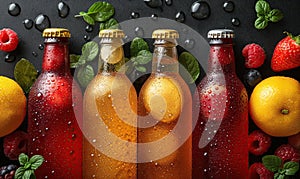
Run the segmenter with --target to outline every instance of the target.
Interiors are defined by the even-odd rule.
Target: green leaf
[[[30,164],[29,162],[25,164],[24,167],[26,170],[30,168],[31,166],[31,162]]]
[[[102,23],[100,23],[100,31],[106,29],[118,29],[119,27],[119,25],[116,19],[112,18],[107,21]]]
[[[140,51],[144,50],[148,50],[149,52],[149,47],[146,41],[145,42],[142,38],[136,37],[136,39],[135,37],[131,43],[130,48],[130,54],[132,57],[136,57]]]
[[[34,171],[32,170],[26,170],[23,175],[22,178],[23,179],[32,179],[32,175],[34,175]]]
[[[300,35],[295,36],[291,33],[285,31],[284,33],[286,34],[296,42],[296,44],[300,45]]]
[[[267,2],[263,0],[259,0],[259,2],[258,0],[255,6],[255,9],[258,15],[259,14],[260,16],[264,16],[268,14],[271,10],[269,3],[267,3]]]
[[[14,179],[22,179],[23,176],[25,172],[25,168],[24,167],[20,167],[16,170],[15,174]]]
[[[31,163],[31,168],[32,170],[36,170],[39,166],[41,166],[44,160],[44,158],[40,155],[35,155],[31,157],[29,161],[30,165]]]
[[[88,10],[88,14],[99,13],[97,12],[101,11],[102,5],[103,7],[103,2],[99,1],[97,2],[96,2],[90,6],[90,8]]]
[[[273,172],[275,172],[279,170],[282,163],[281,157],[280,159],[278,156],[272,155],[267,155],[263,157],[262,160],[263,165],[269,170]]]
[[[28,162],[29,158],[26,154],[22,153],[21,153],[18,158],[20,165],[23,166]]]
[[[258,17],[256,20],[254,25],[256,29],[265,29],[266,28],[268,24],[268,20],[263,17]]]
[[[272,22],[278,22],[279,21],[284,17],[282,12],[281,11],[277,9],[274,9],[270,11],[268,15],[269,18],[268,19]]]
[[[16,64],[16,65],[14,69],[14,77],[17,83],[21,86],[25,93],[27,93],[29,92],[31,87],[37,78],[38,74],[36,69],[35,68],[32,63],[31,63],[27,60],[23,58]]]
[[[193,55],[188,52],[184,52],[179,56],[179,60],[180,64],[184,67],[184,69],[180,68],[180,71],[182,75],[187,82],[190,83],[190,84],[195,82],[199,76],[200,74],[200,67],[198,61]],[[187,73],[184,73],[185,72]]]
[[[288,175],[294,175],[299,169],[299,164],[298,162],[294,162],[290,161],[291,162],[287,162],[283,165],[283,169],[285,169],[285,174]]]
[[[275,172],[274,179],[285,179],[285,175],[284,174],[276,173]]]
[[[142,65],[145,64],[149,63],[152,59],[152,53],[150,51],[146,50],[142,50],[140,51],[139,51],[136,58],[135,59],[135,60],[137,63]]]
[[[140,72],[145,73],[147,71],[146,67],[142,66],[135,66],[135,69]]]
[[[81,65],[79,62],[80,56],[81,55],[70,54],[70,68],[76,68]]]
[[[103,2],[99,1],[101,2],[96,2],[98,7],[95,9],[98,11],[93,11],[93,14],[91,15],[95,21],[102,22],[106,21],[111,18],[114,14],[114,8],[110,3],[106,2]],[[89,12],[88,12],[89,14],[91,13]]]
[[[82,87],[87,87],[91,80],[94,78],[95,74],[93,69],[92,66],[88,65],[86,66],[84,66],[80,67],[79,72],[78,70],[77,77],[79,82]]]
[[[95,59],[98,54],[99,50],[98,44],[96,42],[92,41],[90,41],[83,45],[82,50],[82,54],[79,59],[80,62],[83,62],[83,60],[88,61],[86,62],[93,61]]]
[[[84,21],[91,25],[94,25],[95,23],[95,19],[94,21],[93,17],[89,16],[91,15],[85,14],[83,16]]]

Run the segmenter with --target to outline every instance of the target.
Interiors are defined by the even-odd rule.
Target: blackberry
[[[17,168],[17,166],[12,164],[10,165],[0,167],[0,179],[13,179],[14,177],[15,172]]]

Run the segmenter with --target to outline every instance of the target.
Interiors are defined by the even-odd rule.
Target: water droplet
[[[90,36],[86,35],[83,36],[85,37],[83,37],[86,42],[87,42],[91,40]]]
[[[32,54],[35,58],[36,57],[39,55],[34,51],[33,50]]]
[[[10,5],[9,3],[8,12],[11,16],[18,16],[20,14],[21,10],[20,6],[16,3],[11,3]]]
[[[165,0],[165,4],[168,6],[171,6],[173,2],[171,1],[173,0]]]
[[[86,32],[92,32],[93,30],[93,26],[91,25],[87,25],[85,28]]]
[[[71,125],[72,123],[72,121],[68,121],[68,125]]]
[[[147,5],[148,6],[152,8],[156,8],[162,6],[163,3],[162,0],[144,0],[144,1]]]
[[[235,7],[234,2],[230,1],[226,1],[225,3],[224,1],[223,7],[224,11],[229,12],[233,12]]]
[[[152,20],[157,20],[158,19],[158,15],[156,14],[152,14],[151,17]]]
[[[74,154],[74,151],[72,149],[70,152],[70,155]]]
[[[131,18],[134,19],[141,17],[139,16],[141,15],[137,12],[131,12]]]
[[[188,49],[192,49],[194,47],[195,43],[196,42],[192,39],[187,39],[187,41],[186,39],[184,43],[186,48]]]
[[[35,19],[35,28],[41,32],[43,32],[43,30],[50,27],[51,25],[49,17],[43,14],[39,14]]]
[[[38,48],[41,50],[43,50],[44,49],[44,45],[43,44],[39,44]]]
[[[59,2],[57,7],[59,16],[62,18],[64,18],[68,16],[70,8],[69,7],[67,4],[61,1],[62,2]]]
[[[240,20],[237,18],[232,18],[231,21],[232,25],[237,26],[241,25],[240,24]]]
[[[191,15],[195,18],[200,20],[208,18],[210,15],[210,7],[208,3],[204,1],[197,1],[193,3],[191,7]]]
[[[17,59],[16,58],[14,55],[8,54],[5,56],[5,62],[9,62],[7,63],[13,62]]]
[[[27,19],[23,20],[22,24],[23,23],[25,28],[27,29],[31,29],[32,28],[34,23],[33,20],[29,19]]]
[[[76,138],[76,134],[72,134],[72,139],[75,139]]]
[[[53,170],[50,172],[53,174],[56,172]]]
[[[46,179],[49,177],[47,176],[43,177]]]
[[[135,34],[139,37],[143,37],[144,36],[144,32],[143,28],[139,27],[136,27],[135,30]]]
[[[48,129],[50,128],[45,128],[46,131],[50,130]]]
[[[185,13],[182,11],[181,11],[177,13],[175,17],[175,19],[177,22],[181,22],[181,23],[185,21]]]
[[[96,141],[96,139],[93,139],[92,142],[95,143]]]
[[[159,163],[155,162],[155,166],[159,165],[157,164]]]
[[[93,152],[92,154],[90,154],[91,157],[95,157],[94,156]]]

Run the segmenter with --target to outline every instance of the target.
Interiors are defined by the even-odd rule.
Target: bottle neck
[[[155,46],[154,51],[152,65],[152,72],[155,73],[178,73],[179,71],[178,59],[176,46],[177,44],[176,40],[174,39],[167,39],[169,40],[161,39],[157,39],[154,43]]]
[[[45,72],[54,72],[63,74],[66,73],[70,73],[70,67],[68,42],[68,38],[45,38],[44,45],[44,54],[43,58],[42,71]]]
[[[214,40],[210,41],[210,52],[208,64],[208,72],[230,73],[234,73],[235,71],[235,60],[233,48],[232,39],[217,39],[219,40]]]
[[[125,73],[125,64],[124,53],[123,46],[122,48],[123,43],[122,39],[118,38],[102,38],[100,42],[100,53],[98,63],[98,73],[102,73],[106,74],[111,73],[117,73],[115,72],[121,73]]]

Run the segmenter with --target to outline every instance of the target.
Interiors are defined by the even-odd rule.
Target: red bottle
[[[44,163],[35,172],[36,178],[71,179],[78,179],[82,178],[82,134],[78,124],[82,119],[82,95],[80,89],[71,76],[69,64],[69,58],[68,41],[70,37],[70,32],[66,29],[54,28],[44,29],[43,36],[45,38],[44,45],[45,43],[42,70],[42,71],[32,88],[29,94],[28,105],[28,133],[30,137],[29,148],[29,156],[38,154],[44,157]]]
[[[192,115],[199,118],[193,134],[193,178],[238,178],[240,179],[247,178],[248,168],[248,152],[247,147],[248,125],[248,99],[246,90],[242,83],[238,78],[235,71],[235,61],[232,41],[234,34],[232,30],[224,29],[218,29],[207,32],[210,40],[210,52],[207,71],[206,75],[197,88],[195,99],[199,99],[195,106],[199,109],[201,113]]]

